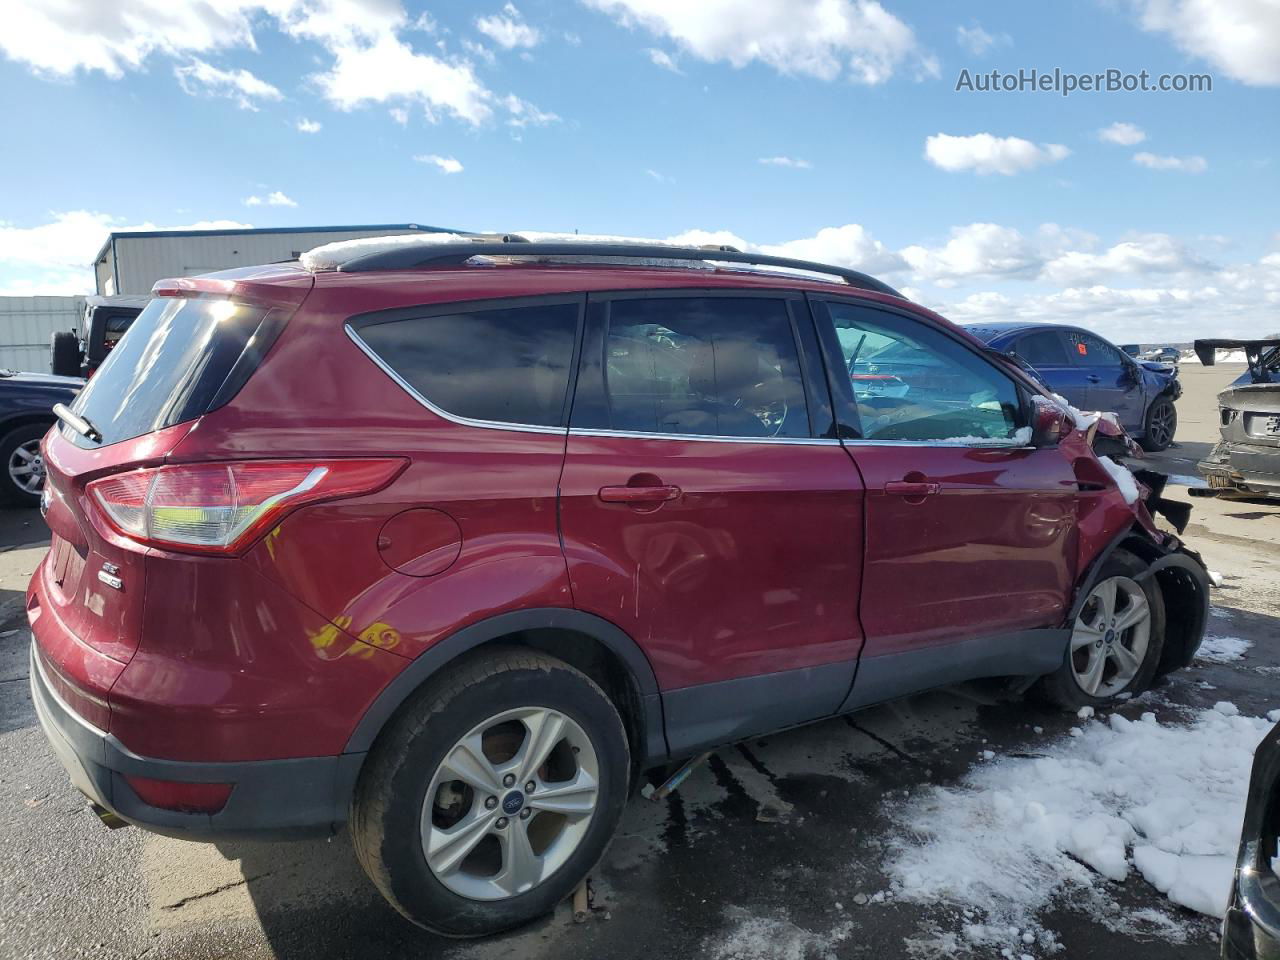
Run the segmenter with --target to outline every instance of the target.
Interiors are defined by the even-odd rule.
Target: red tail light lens
[[[237,553],[294,509],[305,504],[371,493],[388,484],[403,468],[406,462],[397,458],[372,460],[282,461],[251,461],[163,466],[113,475],[89,483],[85,489],[117,532],[137,541],[177,550],[224,554]]]
[[[222,810],[230,796],[234,785],[226,783],[187,783],[124,775],[125,780],[143,802],[151,806],[174,811],[214,814]]]

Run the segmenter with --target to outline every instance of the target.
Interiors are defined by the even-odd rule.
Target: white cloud
[[[388,111],[393,120],[400,126],[406,126],[409,119],[409,114],[406,109],[399,107],[393,107]]]
[[[1011,175],[1063,159],[1071,153],[1065,146],[1058,144],[1039,144],[1017,137],[997,137],[985,132],[968,136],[954,136],[941,133],[927,137],[924,156],[934,165],[949,172],[970,171],[983,175],[995,173],[1003,175]]]
[[[29,227],[21,227],[12,223],[0,222],[0,280],[5,292],[15,295],[52,295],[81,293],[93,290],[92,261],[111,231],[241,229],[251,228],[250,224],[229,220],[212,220],[180,225],[159,225],[149,222],[130,224],[124,219],[100,212],[79,210],[53,213],[49,222]]]
[[[1044,261],[1034,243],[1014,228],[988,223],[975,223],[965,226],[952,228],[948,240],[943,245],[931,248],[921,245],[908,246],[900,252],[918,281],[930,281],[945,287],[954,285],[957,280],[976,277],[1032,277]]]
[[[811,237],[797,239],[775,244],[754,244],[727,230],[709,231],[696,228],[668,238],[667,242],[693,246],[714,245],[728,245],[743,251],[828,263],[872,273],[891,273],[904,270],[906,265],[901,256],[888,249],[859,224],[848,224],[843,226],[823,228]]]
[[[322,128],[321,122],[311,120],[306,118],[300,118],[295,125],[298,131],[310,134],[319,132]]]
[[[1154,233],[1140,236],[1114,245],[1099,253],[1072,250],[1064,252],[1045,263],[1041,273],[1042,278],[1056,283],[1079,284],[1095,280],[1100,276],[1122,274],[1179,273],[1207,270],[1210,266],[1209,262],[1192,252],[1183,244],[1167,234]]]
[[[245,69],[223,70],[197,58],[192,58],[186,65],[175,67],[174,72],[183,91],[192,96],[204,96],[231,99],[242,109],[257,111],[257,101],[280,101],[283,96],[279,89],[257,77]]]
[[[813,165],[808,161],[801,158],[795,158],[787,156],[760,157],[758,163],[769,166],[774,166],[801,169],[810,169]]]
[[[680,75],[683,72],[678,65],[674,58],[666,51],[655,48],[648,48],[644,51],[653,64],[661,68]]]
[[[536,106],[514,95],[508,95],[500,100],[502,105],[508,112],[507,125],[519,128],[529,126],[543,126],[558,122],[561,117],[551,112],[542,110]]]
[[[921,51],[913,30],[874,0],[755,0],[747,5],[736,0],[584,0],[586,4],[606,13],[628,27],[639,27],[673,42],[695,58],[710,62],[726,62],[737,68],[757,61],[785,74],[802,74],[830,81],[844,75],[857,82],[875,84],[888,80],[898,68],[910,64],[920,73],[937,76],[937,61]]]
[[[1192,56],[1205,60],[1229,76],[1246,84],[1264,86],[1280,85],[1280,5],[1271,0],[1132,0],[1139,13],[1139,21],[1144,30],[1167,34],[1179,49]]]
[[[997,45],[1009,45],[1013,42],[1008,35],[1003,33],[994,36],[976,23],[972,27],[958,26],[956,33],[957,43],[970,54],[976,57],[980,57],[984,55]]]
[[[1124,146],[1132,146],[1142,142],[1146,139],[1146,133],[1140,128],[1135,125],[1124,122],[1115,122],[1106,127],[1100,129],[1097,134],[1100,140],[1106,142]]]
[[[71,0],[8,0],[0,33],[0,52],[44,75],[68,77],[79,71],[99,71],[113,77],[144,68],[155,55],[176,58],[176,77],[188,93],[230,97],[246,109],[283,96],[277,88],[244,69],[221,70],[196,55],[235,49],[255,51],[254,27],[269,21],[290,37],[319,44],[331,59],[311,80],[329,104],[345,111],[375,104],[404,108],[421,105],[432,122],[444,114],[478,126],[515,103],[523,106],[514,120],[521,125],[551,116],[513,94],[499,95],[479,79],[466,57],[451,56],[442,37],[431,54],[415,48],[406,37],[437,30],[428,16],[411,20],[398,0]],[[514,21],[515,31],[502,36],[527,47],[533,29]],[[507,5],[505,19],[519,12]]]
[[[524,22],[519,10],[511,3],[506,3],[500,13],[476,19],[476,28],[504,49],[531,48],[537,45],[542,39],[540,31]]]
[[[646,169],[644,174],[658,183],[674,183],[674,180],[658,171],[653,169]]]
[[[242,202],[247,206],[260,206],[264,205],[275,206],[297,207],[297,202],[280,191],[273,191],[264,198],[254,195],[248,197]]]
[[[420,163],[435,165],[443,174],[455,174],[463,171],[463,164],[452,156],[445,156],[434,154],[415,155],[414,160]]]
[[[1208,162],[1204,157],[1196,155],[1182,157],[1167,155],[1160,155],[1147,152],[1140,152],[1133,155],[1133,162],[1139,165],[1150,169],[1166,171],[1174,171],[1195,174],[1203,173],[1208,167]]]

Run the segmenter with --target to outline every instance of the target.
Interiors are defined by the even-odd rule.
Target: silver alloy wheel
[[[576,851],[590,825],[599,793],[599,767],[595,750],[582,728],[568,716],[548,708],[528,707],[501,712],[479,724],[451,748],[432,778],[421,813],[421,842],[427,864],[434,874],[450,891],[473,900],[501,900],[529,891],[551,875]]]
[[[42,491],[45,479],[45,467],[40,448],[40,439],[36,438],[18,445],[10,455],[7,466],[10,478],[19,489],[28,494],[39,495]]]
[[[1070,654],[1074,676],[1081,689],[1088,695],[1103,698],[1119,693],[1133,681],[1144,661],[1150,639],[1151,613],[1146,594],[1137,582],[1125,576],[1113,576],[1094,585],[1073,626]]]

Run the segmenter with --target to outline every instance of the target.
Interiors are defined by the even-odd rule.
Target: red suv
[[[876,280],[841,268],[717,249],[536,242],[510,237],[476,242],[337,245],[295,263],[166,282],[44,442],[51,549],[27,591],[35,706],[55,752],[100,813],[166,833],[193,838],[331,831],[349,819],[355,848],[375,885],[411,921],[453,936],[499,931],[551,910],[598,862],[639,774],[706,749],[964,679],[1015,676],[1069,707],[1106,704],[1191,661],[1208,615],[1208,578],[1198,559],[1153,522],[1149,509],[1187,520],[1149,472],[1135,478],[1091,449],[1093,435],[1004,357]]]

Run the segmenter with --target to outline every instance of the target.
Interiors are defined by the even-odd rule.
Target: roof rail
[[[463,265],[474,257],[577,257],[670,260],[697,262],[723,262],[797,270],[837,277],[848,285],[902,298],[899,292],[881,281],[858,271],[816,262],[761,254],[745,253],[729,246],[710,245],[699,247],[627,242],[597,242],[531,241],[514,234],[477,236],[472,242],[407,244],[352,257],[336,267],[341,272],[364,272],[378,270],[399,270],[427,267]]]

